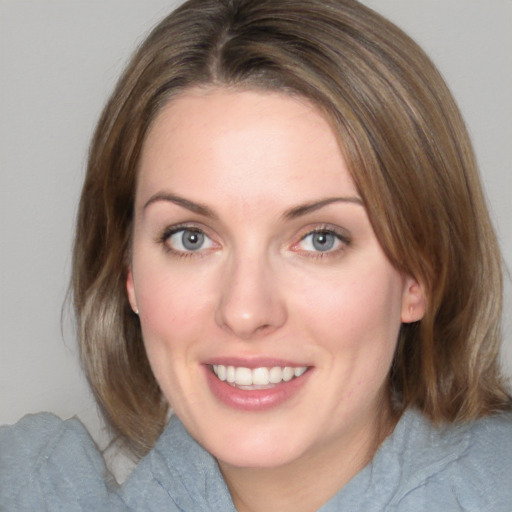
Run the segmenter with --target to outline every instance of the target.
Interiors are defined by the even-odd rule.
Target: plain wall
[[[0,424],[14,422],[28,412],[52,411],[64,418],[78,415],[102,445],[106,441],[96,409],[78,365],[75,339],[69,306],[64,306],[68,285],[73,224],[90,136],[101,109],[129,55],[151,27],[178,2],[159,0],[43,0],[0,0]],[[402,27],[422,45],[441,69],[459,102],[473,138],[491,208],[508,268],[512,268],[512,142],[512,0],[365,0],[366,4],[378,10]],[[506,294],[504,364],[507,374],[512,376],[512,292],[508,276]]]

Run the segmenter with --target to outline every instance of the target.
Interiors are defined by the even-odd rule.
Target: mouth
[[[296,403],[314,373],[314,366],[295,364],[290,361],[282,361],[271,358],[247,359],[242,359],[234,357],[227,357],[222,359],[211,360],[204,365],[206,379],[210,390],[215,398],[224,405],[240,411],[255,412],[263,412],[282,405]]]
[[[213,373],[219,380],[228,384],[233,387],[243,390],[261,390],[270,389],[280,384],[289,382],[302,376],[308,370],[308,366],[284,366],[260,367],[252,368],[215,364],[210,366]]]

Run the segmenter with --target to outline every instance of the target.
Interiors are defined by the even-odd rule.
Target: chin
[[[268,469],[275,468],[287,465],[298,459],[302,454],[301,450],[287,445],[283,446],[283,442],[264,440],[242,440],[239,442],[230,443],[229,448],[216,450],[216,453],[212,452],[217,460],[221,463],[240,468]]]
[[[235,422],[232,429],[220,425],[216,431],[221,435],[212,435],[211,426],[204,436],[197,438],[198,442],[220,462],[235,467],[258,468],[273,468],[289,464],[301,456],[305,452],[306,439],[298,439],[290,433],[290,427],[279,426],[273,427],[245,426],[240,422]]]

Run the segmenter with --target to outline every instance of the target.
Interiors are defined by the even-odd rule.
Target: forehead
[[[337,139],[329,123],[321,112],[307,100],[281,93],[217,88],[192,89],[172,100],[157,116],[145,140],[140,162],[137,196],[141,199],[164,187],[176,192],[202,195],[201,200],[215,194],[231,192],[248,200],[271,194],[292,198],[294,194],[308,194],[312,197],[338,194],[355,194],[355,189]]]

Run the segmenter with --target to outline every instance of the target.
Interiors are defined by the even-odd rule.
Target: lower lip
[[[264,411],[281,405],[295,397],[306,382],[311,374],[310,370],[306,371],[302,376],[293,379],[287,382],[283,382],[267,389],[249,390],[240,389],[218,379],[209,366],[205,366],[208,384],[214,396],[221,402],[231,408],[246,411]]]

